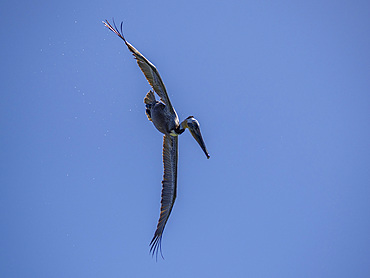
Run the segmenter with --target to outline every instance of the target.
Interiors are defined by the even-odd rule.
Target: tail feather
[[[155,96],[153,92],[153,91],[150,90],[146,95],[144,99],[144,103],[147,104],[151,104],[156,101]]]
[[[144,99],[144,103],[146,104],[146,114],[148,118],[149,121],[152,121],[151,117],[151,113],[150,109],[151,105],[152,104],[156,101],[155,96],[153,92],[153,91],[150,90],[146,95]]]

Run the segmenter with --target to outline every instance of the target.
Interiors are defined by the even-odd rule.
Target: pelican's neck
[[[180,125],[176,128],[175,132],[179,135],[183,133],[187,127],[187,123],[185,119],[184,121],[182,121]]]

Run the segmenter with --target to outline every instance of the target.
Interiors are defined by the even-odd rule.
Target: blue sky
[[[366,1],[188,1],[36,1],[1,1],[1,104],[0,277],[343,277],[370,277],[370,133],[370,4]],[[117,22],[124,21],[125,38],[157,66],[181,120],[192,114],[199,120],[211,159],[207,160],[198,145],[187,131],[179,139],[178,197],[164,234],[162,245],[165,260],[156,261],[149,254],[149,244],[158,221],[162,172],[162,136],[146,118],[143,99],[150,88],[124,43],[100,22],[113,17]]]

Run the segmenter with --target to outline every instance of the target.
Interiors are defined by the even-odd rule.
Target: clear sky
[[[0,191],[0,277],[310,277],[370,277],[370,1],[122,1],[2,1],[0,5],[1,24],[0,141],[1,154]],[[162,136],[146,118],[143,99],[150,87],[123,42],[103,25],[102,20],[113,18],[118,22],[123,21],[125,38],[158,67],[180,120],[192,114],[200,121],[204,140],[212,157],[208,160],[188,131],[179,137],[178,197],[163,236],[162,247],[165,259],[156,261],[149,254],[149,246],[159,215],[162,168]]]

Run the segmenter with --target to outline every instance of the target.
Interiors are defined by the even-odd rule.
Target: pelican
[[[164,84],[155,66],[127,41],[123,35],[122,22],[119,30],[113,20],[114,27],[106,20],[103,24],[122,39],[136,60],[141,70],[152,88],[146,95],[144,99],[148,120],[152,122],[158,131],[164,134],[163,139],[163,161],[164,171],[162,183],[161,203],[160,214],[156,230],[150,244],[150,254],[158,256],[158,249],[163,259],[161,247],[161,243],[163,232],[175,202],[177,189],[177,175],[178,153],[178,135],[182,134],[187,128],[200,146],[208,159],[210,156],[207,150],[201,134],[199,122],[192,116],[187,117],[180,125],[178,116],[170,101]],[[154,92],[159,96],[160,101],[156,100]]]

